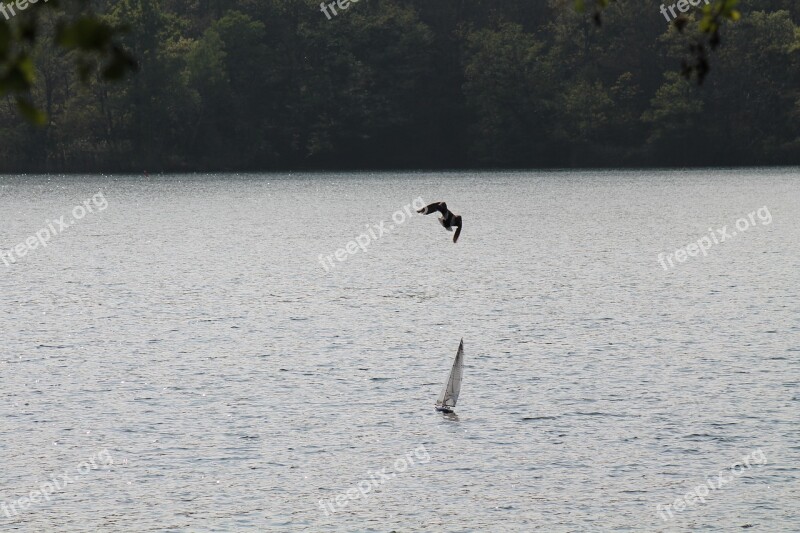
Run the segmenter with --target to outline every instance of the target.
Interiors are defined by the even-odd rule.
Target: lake
[[[0,263],[0,388],[0,531],[654,531],[741,530],[779,532],[800,531],[800,198],[797,169],[678,171],[488,172],[129,176],[0,176],[0,248],[6,252]],[[432,409],[462,338],[465,346],[464,382],[455,417]],[[414,206],[442,200],[465,220],[458,244],[433,216],[417,215]]]

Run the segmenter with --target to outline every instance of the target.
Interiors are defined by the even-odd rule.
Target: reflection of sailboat
[[[463,361],[464,357],[463,348],[463,340],[462,338],[451,370],[446,383],[436,403],[436,410],[445,413],[453,413],[453,408],[455,408],[460,392],[463,374]]]

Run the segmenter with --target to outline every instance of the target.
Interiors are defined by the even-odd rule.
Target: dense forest
[[[800,163],[799,93],[800,5],[794,0],[742,0],[740,21],[723,23],[720,46],[709,55],[711,70],[702,85],[681,76],[681,62],[697,30],[695,24],[680,32],[664,18],[658,2],[618,0],[603,11],[601,24],[574,9],[574,0],[351,0],[347,8],[322,8],[316,0],[122,0],[92,3],[105,20],[130,28],[121,40],[138,62],[139,70],[112,84],[94,76],[82,83],[68,51],[40,41],[34,52],[37,74],[30,100],[48,115],[42,127],[24,119],[11,96],[0,101],[0,172],[157,172],[238,170],[520,167],[757,165]],[[15,16],[21,22],[37,4]],[[699,8],[691,8],[689,18],[699,17]]]

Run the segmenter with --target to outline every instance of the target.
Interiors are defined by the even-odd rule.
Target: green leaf
[[[0,20],[0,60],[5,59],[10,51],[11,48],[12,36],[11,30],[7,22],[3,20]]]
[[[39,125],[44,125],[47,120],[47,115],[41,110],[37,108],[25,98],[21,97],[17,97],[16,100],[17,106],[23,116],[33,123]]]
[[[57,32],[57,41],[63,46],[67,48],[77,48],[86,51],[98,51],[103,49],[111,40],[114,34],[113,28],[107,24],[91,17],[84,17],[69,25],[62,25]]]
[[[11,62],[5,74],[0,79],[0,93],[7,92],[25,92],[29,90],[34,81],[34,69],[32,60],[27,56],[22,56]]]
[[[117,80],[122,78],[129,71],[135,72],[138,68],[138,64],[134,58],[120,47],[114,46],[112,50],[112,58],[102,71],[103,78],[107,80]]]

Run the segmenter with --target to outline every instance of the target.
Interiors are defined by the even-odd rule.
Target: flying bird
[[[455,234],[453,238],[453,242],[456,243],[459,237],[463,225],[461,216],[455,214],[449,211],[445,202],[436,202],[416,211],[419,213],[427,215],[437,211],[442,215],[437,219],[447,231],[452,231],[453,226],[457,227]]]

